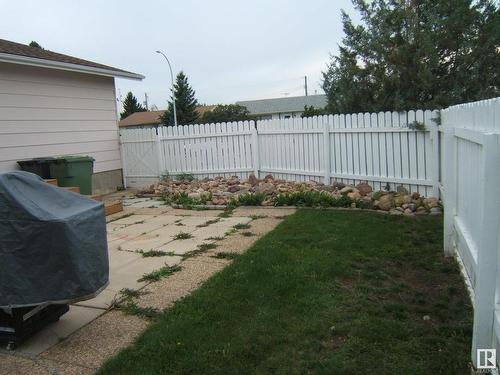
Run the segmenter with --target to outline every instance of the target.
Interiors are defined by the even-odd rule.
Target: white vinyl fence
[[[269,172],[277,178],[300,181],[314,180],[329,183],[336,181],[351,183],[366,181],[378,190],[389,184],[393,190],[398,184],[427,196],[439,196],[439,137],[438,128],[433,118],[438,116],[437,112],[418,110],[414,111],[321,116],[317,117],[214,124],[201,124],[172,127],[163,126],[120,130],[125,182],[127,186],[138,187],[145,186],[157,181],[164,174],[176,175],[182,173],[188,173],[200,177],[228,176],[235,175],[245,179],[251,171],[262,177]],[[425,129],[416,130],[411,127],[416,123],[425,124]]]
[[[443,143],[442,155],[443,167],[443,193],[445,213],[445,237],[444,248],[447,255],[456,255],[462,266],[474,306],[472,357],[473,364],[477,366],[477,349],[500,348],[500,317],[499,313],[500,291],[499,257],[500,253],[500,98],[454,106],[442,111]]]

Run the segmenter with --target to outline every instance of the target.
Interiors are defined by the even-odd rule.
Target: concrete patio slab
[[[70,311],[61,317],[59,321],[51,324],[42,331],[31,338],[18,349],[18,352],[33,355],[37,355],[53,346],[77,330],[90,322],[105,312],[105,310],[72,305],[74,306],[70,306]]]
[[[124,288],[137,289],[142,287],[147,283],[138,281],[143,275],[159,269],[165,265],[172,266],[180,263],[182,259],[177,256],[164,256],[160,257],[155,257],[141,258],[126,264],[112,272],[108,289],[111,291],[118,292]]]
[[[157,229],[145,234],[142,234],[121,244],[120,246],[122,250],[131,251],[148,250],[155,249],[173,240],[173,237],[182,231],[183,232],[187,231],[184,229],[180,229],[176,226],[171,225]]]

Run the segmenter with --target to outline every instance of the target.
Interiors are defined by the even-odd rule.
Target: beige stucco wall
[[[89,155],[95,158],[94,173],[121,170],[119,146],[114,79],[101,76],[5,63],[0,63],[0,171],[5,171],[18,169],[16,161],[38,157],[66,155]]]

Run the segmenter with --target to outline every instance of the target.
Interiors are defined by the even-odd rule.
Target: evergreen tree
[[[219,104],[211,111],[205,112],[201,118],[201,122],[204,123],[230,122],[235,121],[243,121],[252,119],[250,113],[246,107],[239,105],[235,104],[223,105]]]
[[[39,48],[39,49],[43,49],[41,45],[35,41],[31,41],[29,44],[30,47]]]
[[[328,110],[335,113],[344,112],[399,110],[414,108],[439,108],[462,102],[484,99],[500,95],[500,8],[489,0],[380,0],[369,3],[363,0],[353,0],[354,7],[361,13],[362,25],[355,25],[346,13],[342,12],[343,29],[345,34],[337,56],[333,56],[327,70],[323,75],[323,86],[328,97]]]
[[[123,119],[136,112],[143,112],[147,110],[139,103],[137,99],[132,93],[133,92],[128,92],[125,99],[123,103],[123,110],[120,115],[120,119]]]
[[[188,82],[187,76],[181,71],[177,76],[174,86],[174,94],[176,106],[177,125],[183,125],[192,124],[198,122],[198,115],[196,110],[198,103],[195,97],[195,92]],[[170,125],[174,125],[173,112],[173,106],[171,100],[168,104],[168,108],[160,119],[163,124]]]
[[[302,118],[309,117],[318,116],[326,114],[327,112],[325,108],[316,108],[313,106],[312,105],[310,106],[305,105],[303,113],[301,115]]]

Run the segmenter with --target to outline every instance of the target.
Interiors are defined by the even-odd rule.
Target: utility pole
[[[305,96],[308,96],[308,92],[307,81],[307,76],[304,76],[304,84],[305,92]]]
[[[148,101],[148,95],[145,91],[144,95],[145,97],[144,105],[145,103],[145,107],[147,111],[149,110]]]

